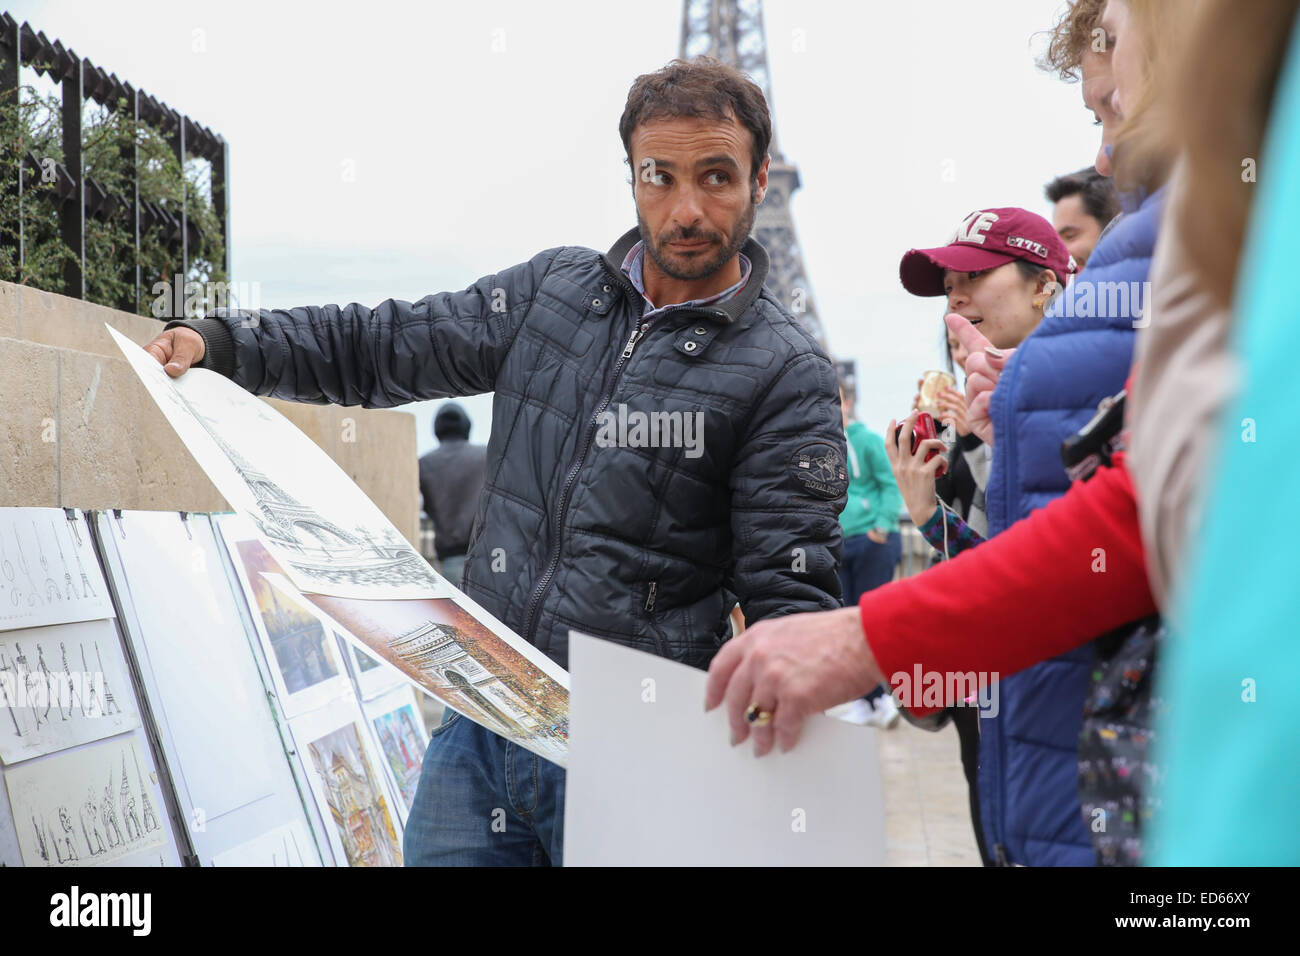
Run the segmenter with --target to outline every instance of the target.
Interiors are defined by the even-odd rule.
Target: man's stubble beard
[[[716,257],[685,270],[674,266],[661,255],[659,242],[651,237],[649,230],[638,209],[637,215],[639,231],[645,248],[656,265],[663,273],[678,281],[692,281],[708,278],[724,267],[739,251],[749,237],[756,217],[757,205],[752,199],[754,195],[751,191],[751,200],[738,220],[733,224],[732,239]],[[667,241],[700,238],[714,240],[721,238],[715,233],[694,229],[690,230],[678,230],[669,236]]]

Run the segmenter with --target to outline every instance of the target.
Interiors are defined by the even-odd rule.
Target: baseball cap
[[[1051,269],[1063,286],[1077,270],[1075,262],[1052,225],[1044,218],[1021,208],[1004,207],[978,210],[965,217],[951,240],[942,247],[909,250],[903,257],[900,266],[900,279],[907,290],[916,296],[939,296],[944,294],[943,274],[945,269],[964,272],[984,271],[1019,259]]]

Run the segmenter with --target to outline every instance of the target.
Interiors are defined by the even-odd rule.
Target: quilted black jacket
[[[553,248],[459,292],[434,294],[414,303],[388,300],[372,310],[355,305],[223,314],[185,323],[203,334],[207,348],[203,362],[254,393],[302,402],[389,407],[415,401],[495,391],[486,482],[476,514],[464,582],[465,593],[566,668],[570,628],[704,668],[729,634],[728,611],[737,598],[748,621],[838,607],[839,514],[846,497],[845,447],[833,367],[817,344],[762,286],[769,258],[753,238],[742,248],[754,270],[738,297],[702,309],[674,308],[642,324],[644,301],[618,267],[639,235],[633,229],[606,255],[581,247]]]

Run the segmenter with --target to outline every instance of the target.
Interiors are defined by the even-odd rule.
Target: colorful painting
[[[427,741],[421,730],[419,719],[412,703],[407,702],[396,708],[372,718],[372,723],[399,792],[408,810],[413,806]],[[397,693],[409,699],[412,692],[408,685],[398,689]]]
[[[370,652],[385,659],[420,687],[479,724],[562,766],[567,756],[568,708],[567,676],[549,661],[539,662],[516,649],[517,638],[499,635],[452,599],[361,600],[295,592],[283,575],[267,577],[286,597],[304,601],[321,612],[339,632],[362,642]]]
[[[349,867],[402,866],[399,840],[382,783],[375,775],[355,723],[349,723],[309,743],[308,749]]]

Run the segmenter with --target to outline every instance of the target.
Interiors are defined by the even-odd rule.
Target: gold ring
[[[747,721],[751,724],[757,727],[767,726],[772,722],[773,716],[772,712],[760,709],[757,704],[751,704],[746,711],[745,716]]]

